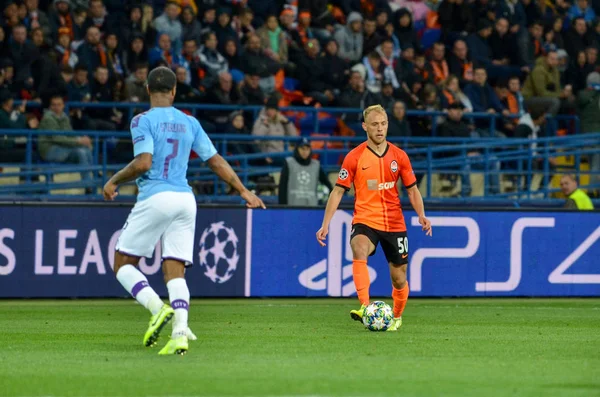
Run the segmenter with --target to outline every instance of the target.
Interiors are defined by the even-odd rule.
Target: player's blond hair
[[[365,121],[366,122],[368,115],[373,112],[377,112],[386,114],[386,112],[384,108],[379,104],[375,105],[373,105],[366,108],[363,112],[363,121]]]

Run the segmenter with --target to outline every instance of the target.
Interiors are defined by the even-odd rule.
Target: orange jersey
[[[407,189],[416,185],[416,178],[409,159],[406,153],[393,144],[387,143],[387,147],[382,156],[377,155],[365,142],[352,150],[345,158],[337,180],[336,185],[349,190],[354,183],[355,193],[355,204],[353,224],[360,223],[380,231],[391,232],[400,232],[407,231],[400,203],[397,185],[400,180]]]

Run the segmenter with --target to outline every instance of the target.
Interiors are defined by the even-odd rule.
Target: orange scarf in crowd
[[[463,62],[461,66],[462,67],[463,75],[462,74],[463,79],[464,79],[469,81],[473,79],[473,64],[470,62]]]
[[[67,49],[65,49],[65,53],[64,51],[61,61],[61,64],[64,65],[68,65],[70,57],[71,52]]]
[[[61,27],[65,27],[69,29],[69,34],[72,41],[74,38],[74,33],[73,24],[70,13],[66,14],[68,15],[62,16],[64,15],[59,15],[59,21],[61,25]]]
[[[449,75],[449,71],[447,62],[444,60],[440,61],[442,62],[432,61],[430,62],[433,72],[434,82],[437,84],[447,79]]]
[[[100,44],[96,47],[100,58],[100,61],[101,65],[106,67],[107,65],[107,59],[106,52],[102,44]]]
[[[164,60],[168,63],[169,67],[173,64],[173,60],[172,56],[169,51],[164,51],[163,54]]]
[[[372,17],[375,9],[374,1],[370,0],[360,0],[361,14],[368,17]]]
[[[447,100],[448,104],[448,105],[452,105],[455,101],[455,99],[451,92],[447,90],[443,90],[442,93]]]

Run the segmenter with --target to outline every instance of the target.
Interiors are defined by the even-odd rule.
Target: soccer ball
[[[371,331],[386,331],[393,321],[393,312],[391,307],[387,303],[380,301],[376,301],[371,303],[365,308],[362,319],[365,327]]]
[[[318,203],[321,205],[326,204],[327,201],[329,196],[330,191],[328,187],[324,185],[319,183],[317,187],[317,195]]]
[[[231,279],[235,272],[240,258],[238,254],[238,238],[233,228],[225,226],[224,222],[215,222],[203,231],[200,241],[200,248],[199,257],[201,266],[204,268],[204,275],[210,279],[213,283],[221,284],[226,282]]]

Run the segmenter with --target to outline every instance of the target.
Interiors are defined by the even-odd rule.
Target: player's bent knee
[[[351,247],[353,254],[354,259],[361,260],[367,260],[370,253],[371,244],[370,240],[365,236],[359,235],[354,237],[351,241]]]

